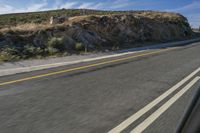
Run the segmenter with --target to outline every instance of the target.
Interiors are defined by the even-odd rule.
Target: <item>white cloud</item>
[[[192,27],[196,27],[196,28],[200,26],[200,13],[196,13],[192,14],[189,14],[185,16],[188,18],[188,19],[190,23],[190,24]]]
[[[103,7],[105,5],[102,3],[98,3],[90,2],[86,2],[88,3],[84,3],[80,4],[78,8],[81,9],[99,9]]]
[[[82,9],[109,9],[118,9],[126,7],[134,3],[129,1],[131,0],[115,0],[111,1],[109,0],[105,2],[87,2],[77,1],[67,0],[67,2],[63,3],[63,0],[54,0],[54,3],[50,5],[52,5],[53,6],[48,6],[48,0],[42,0],[42,1],[38,3],[34,3],[21,8],[17,8],[14,6],[3,3],[0,3],[0,14],[12,13],[25,12],[43,11],[45,10],[62,9],[60,8],[71,9],[69,8],[73,9],[77,8]]]
[[[178,12],[183,11],[181,12],[192,10],[200,9],[200,1],[195,1],[191,3],[182,7],[173,9],[169,9],[168,11],[174,11]]]
[[[93,4],[93,9],[101,9],[105,8],[105,4],[103,3],[98,3],[94,5]]]
[[[129,0],[113,0],[115,1],[100,2],[99,3],[95,2],[89,2],[79,3],[79,7],[77,8],[81,8],[94,9],[118,9],[127,7],[134,4],[136,2],[132,2]]]
[[[0,4],[0,13],[3,14],[10,12],[12,12],[13,11],[13,7],[9,5],[4,4]]]
[[[61,6],[60,7],[60,8],[64,8],[68,9],[72,8],[76,8],[76,7],[78,3],[79,2],[67,2]]]
[[[29,6],[26,10],[26,11],[30,12],[43,10],[48,4],[47,1],[43,1],[42,3],[34,4]]]
[[[129,0],[117,0],[111,3],[111,9],[117,9],[127,7],[134,4],[134,2],[132,2]]]
[[[46,8],[48,4],[46,0],[44,0],[40,3],[31,4],[27,7],[21,8],[15,8],[15,7],[10,5],[4,4],[1,3],[0,6],[0,14],[15,13],[24,12],[28,12],[41,11],[45,9],[45,6]]]
[[[53,0],[53,3],[49,4],[48,1],[50,0],[42,0],[41,2],[32,4],[26,6],[21,8],[17,8],[13,5],[14,6],[3,4],[0,3],[0,14],[10,13],[23,12],[29,12],[40,11],[58,9],[64,8],[67,9],[83,8],[86,9],[101,9],[112,10],[119,9],[123,8],[128,7],[134,4],[136,5],[139,3],[128,0],[107,0],[104,2],[97,2],[99,1],[94,2],[90,2],[78,1],[68,0],[64,2],[63,1],[65,0]]]
[[[83,9],[87,9],[85,8],[91,9],[93,7],[94,3],[92,2],[86,2],[88,3],[83,3],[77,8]]]

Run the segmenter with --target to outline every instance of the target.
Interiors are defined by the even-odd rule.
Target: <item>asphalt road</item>
[[[196,71],[193,75],[178,86],[176,90],[171,93],[157,104],[148,110],[136,120],[125,126],[122,132],[132,132],[145,121],[151,123],[143,129],[143,133],[158,133],[162,132],[169,133],[174,132],[193,94],[195,86],[199,83],[196,82],[182,95],[162,113],[156,118],[156,114],[151,117],[156,119],[151,122],[147,120],[156,110],[159,114],[159,108],[181,91],[187,85],[192,82],[195,77],[200,76],[200,72],[196,70],[200,67],[200,42],[195,44],[173,48],[157,50],[151,50],[120,57],[106,59],[56,68],[45,70],[19,74],[8,76],[0,77],[0,133],[102,133],[115,131],[113,129],[136,113],[141,110],[155,99],[160,96],[193,72]]]

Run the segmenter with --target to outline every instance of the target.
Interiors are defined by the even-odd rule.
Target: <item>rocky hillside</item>
[[[52,25],[48,24],[37,24],[29,23],[12,27],[7,28],[7,27],[0,29],[0,60],[4,61],[21,59],[34,58],[42,57],[52,55],[68,55],[81,52],[85,50],[89,52],[95,51],[114,50],[124,48],[135,47],[142,46],[149,42],[162,42],[185,39],[195,36],[191,29],[186,18],[179,14],[163,12],[145,11],[138,11],[136,12],[132,12],[104,15],[91,15],[71,17],[66,21],[61,24],[56,24]]]

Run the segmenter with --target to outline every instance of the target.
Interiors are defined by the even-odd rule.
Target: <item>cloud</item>
[[[101,9],[102,6],[103,8],[104,4],[102,3],[88,2],[86,3],[84,3],[80,4],[78,8],[81,9]]]
[[[82,3],[78,8],[84,9],[88,8],[92,8],[92,7],[94,3],[90,2],[86,3]]]
[[[46,0],[44,0],[40,3],[31,4],[27,7],[21,8],[16,8],[13,6],[1,3],[0,4],[0,14],[14,13],[25,12],[29,12],[40,11],[45,10],[45,7],[47,7],[48,3]]]
[[[76,8],[76,7],[78,3],[79,2],[67,2],[61,6],[58,7],[68,9],[72,8]]]
[[[42,3],[34,4],[30,5],[26,10],[28,12],[38,11],[42,10],[48,5],[47,1],[43,1]]]
[[[111,9],[117,9],[127,7],[132,5],[136,2],[132,2],[129,0],[117,0],[113,2],[109,5],[111,5]]]
[[[97,2],[86,2],[76,1],[76,2],[68,0],[68,1],[64,3],[65,4],[60,3],[61,6],[57,6],[57,10],[58,8],[61,9],[59,8],[72,9],[101,9],[104,5],[105,7],[105,3]]]
[[[104,6],[106,6],[102,3],[98,3],[94,5],[93,4],[93,9],[103,9]]]
[[[200,9],[200,1],[195,1],[182,7],[168,10],[169,11],[183,12],[187,11],[192,10]]]
[[[12,6],[4,4],[0,4],[0,10],[1,14],[6,14],[4,13],[12,12],[14,8]]]
[[[90,9],[108,9],[106,10],[112,9],[110,10],[114,9],[118,9],[127,7],[132,5],[134,5],[132,4],[136,2],[132,2],[129,0],[116,0],[112,1],[98,2],[89,2],[79,3],[79,4],[78,8],[80,9],[81,7],[81,9],[85,8]]]
[[[192,13],[194,14],[189,14],[185,16],[187,17],[189,21],[191,26],[196,28],[200,26],[200,13]]]
[[[74,8],[83,9],[105,9],[110,10],[124,8],[129,6],[133,4],[134,3],[130,1],[132,0],[112,0],[114,1],[108,0],[104,2],[97,2],[99,1],[92,2],[76,1],[68,0],[64,2],[63,0],[54,0],[50,1],[54,3],[50,4],[47,2],[50,0],[42,0],[41,2],[30,4],[26,6],[21,8],[17,8],[13,5],[9,5],[4,3],[0,3],[0,14],[12,13],[25,12],[29,12],[40,11],[58,9],[64,8],[67,9],[76,9]]]

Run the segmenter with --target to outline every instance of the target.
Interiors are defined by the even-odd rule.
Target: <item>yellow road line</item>
[[[118,62],[131,59],[144,56],[151,55],[167,51],[173,50],[175,48],[169,48],[171,49],[157,50],[159,51],[150,52],[142,54],[131,56],[123,58],[111,60],[110,61],[106,61],[102,62],[89,65],[78,67],[73,68],[59,71],[55,72],[52,72],[44,74],[33,76],[29,77],[16,80],[9,81],[1,83],[0,82],[0,86],[16,83],[29,80],[45,77],[54,75],[64,73],[70,72],[78,70],[80,70],[93,67],[102,65],[112,63]]]

